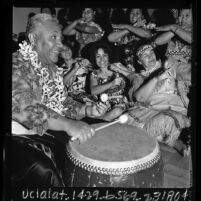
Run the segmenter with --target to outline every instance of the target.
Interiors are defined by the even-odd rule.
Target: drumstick
[[[121,115],[116,121],[111,122],[99,127],[94,129],[96,131],[97,131],[110,126],[114,124],[119,123],[123,124],[127,122],[128,120],[128,115],[126,114]],[[72,141],[74,141],[78,139],[76,137],[72,137],[71,140]]]
[[[94,130],[97,131],[110,126],[119,122],[119,123],[123,124],[127,122],[128,121],[128,117],[126,114],[122,115],[117,119],[117,120],[104,125],[99,127]]]
[[[112,96],[108,96],[107,94],[102,94],[100,98],[102,102],[105,102],[109,100],[109,99],[118,98],[122,98],[123,96],[122,95],[118,95],[114,96],[116,95]]]

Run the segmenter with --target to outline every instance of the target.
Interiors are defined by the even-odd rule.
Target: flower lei
[[[40,77],[39,82],[42,87],[42,95],[41,102],[49,108],[53,110],[61,115],[64,115],[64,110],[65,112],[66,108],[64,108],[63,103],[66,98],[65,89],[62,76],[63,70],[62,68],[57,68],[56,75],[54,79],[55,80],[50,79],[50,74],[49,74],[47,66],[42,66],[41,62],[38,59],[38,53],[32,49],[32,46],[30,45],[25,41],[22,42],[24,43],[20,44],[19,43],[20,48],[19,51],[22,55],[24,60],[29,61],[30,61],[32,66],[35,73]]]

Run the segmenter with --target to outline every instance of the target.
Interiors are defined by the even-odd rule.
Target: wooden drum
[[[66,185],[72,187],[122,187],[145,188],[159,188],[163,187],[163,179],[164,175],[163,170],[163,163],[160,154],[160,150],[157,141],[143,130],[139,128],[121,124],[115,124],[96,132],[94,137],[93,137],[86,142],[80,145],[78,141],[71,142],[70,141],[66,148],[66,152],[64,178]],[[96,128],[104,124],[103,123],[91,125]]]

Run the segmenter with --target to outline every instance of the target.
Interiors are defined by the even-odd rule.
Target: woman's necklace
[[[146,77],[147,77],[152,73],[161,67],[161,61],[157,61],[155,66],[152,68],[148,70],[145,70],[141,71],[141,74]]]

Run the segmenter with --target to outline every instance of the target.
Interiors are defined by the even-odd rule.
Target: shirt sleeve
[[[13,58],[12,81],[12,119],[16,121],[24,126],[29,129],[34,130],[41,136],[48,128],[48,124],[47,119],[50,118],[57,118],[61,115],[48,108],[40,102],[41,100],[41,91],[39,83],[37,77],[33,72],[28,62],[23,61],[17,53],[13,54]]]

